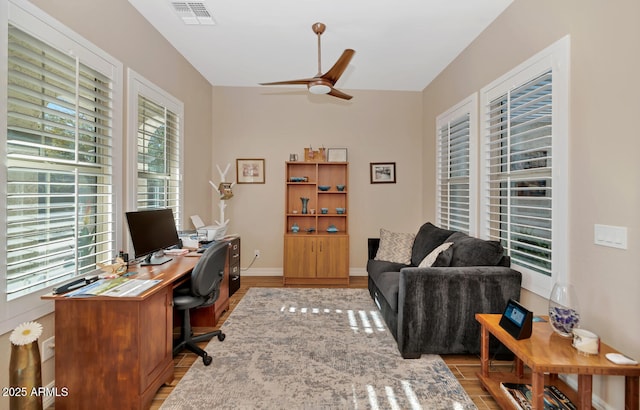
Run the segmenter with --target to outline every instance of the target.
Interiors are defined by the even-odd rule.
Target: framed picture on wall
[[[236,166],[237,184],[265,184],[265,159],[236,159]]]
[[[396,162],[377,162],[375,163],[370,163],[370,181],[372,184],[377,183],[396,183]]]

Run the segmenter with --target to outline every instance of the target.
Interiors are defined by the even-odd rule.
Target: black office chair
[[[222,242],[211,246],[205,251],[192,271],[189,287],[176,289],[173,299],[175,308],[183,312],[180,337],[174,345],[173,351],[174,355],[185,348],[201,356],[205,367],[212,363],[212,358],[202,349],[195,344],[198,342],[207,341],[217,336],[219,341],[225,340],[225,334],[218,330],[194,337],[190,320],[190,309],[212,306],[216,301],[220,293],[220,285],[223,279],[228,249],[228,243]]]

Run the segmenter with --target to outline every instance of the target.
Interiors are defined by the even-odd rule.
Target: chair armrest
[[[370,260],[374,259],[377,253],[379,246],[380,242],[380,238],[368,238],[368,259]]]

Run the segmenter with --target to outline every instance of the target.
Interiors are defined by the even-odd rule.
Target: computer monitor
[[[128,222],[129,230],[136,258],[147,256],[140,265],[159,265],[167,262],[172,259],[164,254],[164,250],[180,243],[172,210],[170,209],[154,209],[147,210],[127,212],[126,217]]]

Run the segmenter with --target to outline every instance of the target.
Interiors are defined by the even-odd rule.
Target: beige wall
[[[284,219],[284,164],[290,153],[298,153],[301,159],[304,147],[347,147],[350,166],[349,182],[350,262],[352,274],[364,273],[367,257],[366,238],[377,236],[381,227],[406,232],[416,232],[421,221],[422,198],[419,188],[422,184],[421,163],[421,94],[417,92],[346,91],[355,96],[350,102],[323,96],[311,96],[305,89],[214,87],[214,149],[213,160],[223,169],[230,162],[235,176],[235,158],[266,158],[266,183],[262,185],[235,185],[233,198],[229,201],[226,216],[231,219],[229,231],[242,235],[242,266],[246,267],[252,259],[254,249],[261,249],[261,257],[245,275],[282,274]],[[397,184],[370,184],[369,162],[397,162]],[[218,207],[213,214],[218,219]]]
[[[424,91],[424,122],[425,126],[423,199],[425,204],[424,219],[431,219],[435,213],[431,197],[434,190],[434,175],[435,119],[437,115],[567,34],[571,35],[569,176],[570,186],[569,237],[569,279],[576,286],[582,309],[582,326],[601,335],[603,341],[632,356],[640,359],[640,321],[635,316],[640,310],[640,277],[637,258],[640,253],[640,168],[637,157],[640,150],[640,140],[634,120],[640,112],[640,49],[638,45],[640,30],[637,20],[640,15],[640,3],[635,0],[610,2],[598,1],[517,0],[492,24],[433,82]],[[621,250],[594,245],[594,224],[626,226],[628,230],[628,250]],[[614,408],[623,408],[622,379],[612,377],[594,387],[594,392]],[[546,313],[547,299],[524,291],[522,301],[539,313]]]
[[[32,0],[34,4],[92,43],[122,62],[124,67],[123,90],[126,94],[126,69],[131,68],[183,102],[185,114],[185,167],[184,171],[185,185],[185,215],[199,214],[206,215],[211,210],[211,199],[208,182],[211,172],[212,129],[211,124],[212,100],[210,84],[125,0],[93,0],[89,1],[51,0]],[[8,386],[8,366],[10,349],[9,334],[0,335],[0,370],[0,386]],[[40,342],[53,335],[54,318],[52,314],[37,320],[45,327]],[[43,381],[45,385],[53,380],[53,359],[43,364]],[[126,97],[125,93],[123,128],[115,131],[126,136]],[[0,408],[8,408],[8,399],[0,396]],[[98,12],[101,18],[86,18]],[[6,1],[2,0],[2,7],[6,7]]]

